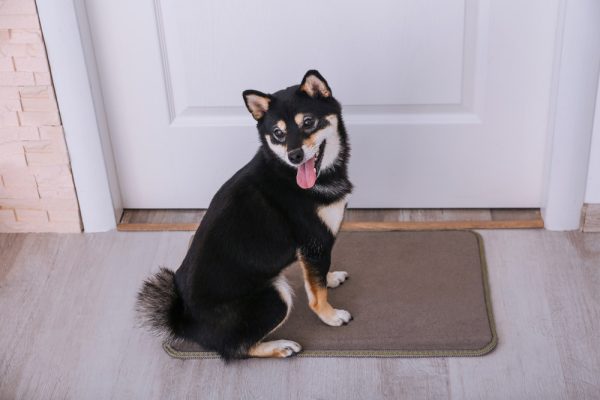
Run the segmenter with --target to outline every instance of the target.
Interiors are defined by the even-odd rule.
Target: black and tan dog
[[[314,70],[306,73],[301,83],[270,95],[249,89],[243,93],[246,106],[256,120],[261,146],[254,158],[225,183],[215,195],[183,261],[176,273],[165,268],[146,281],[138,295],[137,310],[149,326],[173,339],[181,338],[197,342],[206,349],[216,351],[226,359],[253,357],[288,357],[300,351],[302,346],[290,340],[262,341],[266,337],[284,323],[292,307],[292,293],[281,271],[298,259],[302,267],[310,307],[323,322],[334,327],[348,323],[352,318],[348,311],[333,308],[328,302],[327,288],[338,287],[347,277],[346,271],[330,272],[331,252],[342,220],[347,198],[352,189],[347,173],[349,146],[341,114],[341,106],[332,96],[332,91],[320,73]]]

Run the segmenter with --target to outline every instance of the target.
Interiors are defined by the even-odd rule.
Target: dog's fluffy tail
[[[179,328],[181,321],[182,300],[175,286],[175,275],[173,271],[163,267],[159,272],[144,281],[143,285],[137,296],[136,309],[138,318],[141,325],[148,327],[151,331],[166,340],[174,340],[178,338]]]

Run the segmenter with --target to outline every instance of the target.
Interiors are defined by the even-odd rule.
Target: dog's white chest
[[[341,223],[343,219],[344,212],[347,201],[345,197],[338,201],[330,204],[318,207],[317,212],[318,216],[329,229],[333,233],[334,237],[338,233]]]

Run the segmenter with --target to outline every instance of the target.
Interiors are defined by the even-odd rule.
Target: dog
[[[309,70],[299,84],[269,95],[255,90],[244,90],[243,97],[246,107],[255,120],[261,145],[254,157],[222,186],[214,196],[180,267],[176,272],[163,268],[155,275],[146,280],[138,294],[136,306],[139,316],[150,328],[168,340],[184,339],[196,342],[205,349],[219,353],[226,361],[251,357],[289,357],[301,351],[301,345],[291,340],[263,341],[287,320],[292,306],[292,291],[281,271],[298,260],[302,268],[309,307],[326,325],[339,326],[349,323],[352,318],[348,311],[334,308],[328,301],[327,289],[339,286],[349,276],[345,271],[330,272],[331,254],[352,187],[347,171],[350,149],[339,102],[334,98],[327,82],[317,70]]]

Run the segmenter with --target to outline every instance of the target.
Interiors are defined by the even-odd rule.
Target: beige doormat
[[[288,339],[300,343],[304,350],[297,356],[304,357],[428,357],[479,356],[487,354],[495,348],[497,339],[490,300],[483,240],[479,234],[469,231],[407,231],[401,232],[341,232],[334,248],[332,270],[346,270],[351,277],[340,287],[328,290],[330,302],[334,307],[349,310],[355,319],[345,326],[331,327],[326,325],[308,308],[300,267],[294,264],[285,272],[296,294],[293,309],[288,320],[280,329],[273,333],[269,339]],[[185,359],[194,358],[217,358],[216,353],[203,351],[197,344],[185,342],[171,345],[166,342],[163,346],[166,352],[173,357]]]

